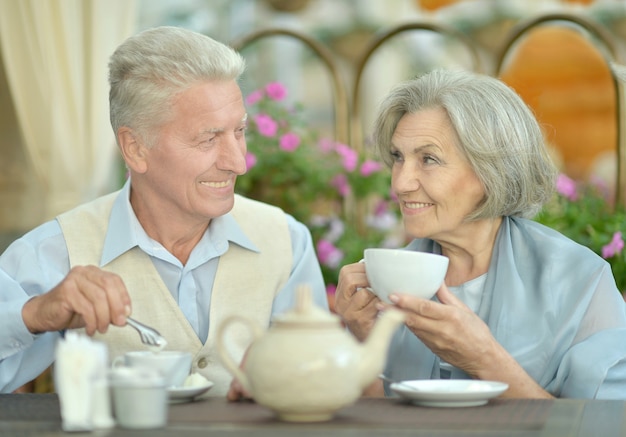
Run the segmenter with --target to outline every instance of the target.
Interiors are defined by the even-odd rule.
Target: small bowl
[[[168,394],[164,378],[160,372],[155,369],[148,368],[119,366],[110,370],[109,377],[114,415],[118,424],[123,428],[138,429],[147,429],[162,428],[167,424],[168,412]]]
[[[400,249],[371,248],[364,251],[364,258],[367,276],[372,292],[378,296],[383,302],[391,303],[388,297],[391,293],[407,294],[426,299],[432,298],[442,284],[448,267],[449,259],[443,255]]]

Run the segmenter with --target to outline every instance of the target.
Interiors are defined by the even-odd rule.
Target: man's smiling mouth
[[[230,181],[216,182],[206,182],[204,181],[199,183],[202,185],[205,185],[212,188],[223,188],[228,186],[232,183]]]

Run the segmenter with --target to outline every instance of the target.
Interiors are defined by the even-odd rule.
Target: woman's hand
[[[421,341],[443,360],[475,377],[486,365],[485,360],[492,356],[492,351],[499,346],[493,337],[487,325],[468,307],[448,290],[444,283],[437,293],[439,302],[417,298],[407,295],[396,294],[389,297],[394,304],[407,312],[406,325]]]
[[[509,388],[502,397],[550,398],[552,396],[536,383],[504,348],[496,340],[485,323],[468,307],[448,290],[444,283],[437,293],[438,302],[399,294],[391,295],[390,299],[396,307],[405,310],[407,314],[406,325],[421,341],[443,360],[467,373],[475,379],[501,381],[509,384]],[[381,303],[377,308],[382,309]]]
[[[378,314],[378,310],[376,304],[381,301],[372,293],[365,288],[370,287],[366,276],[364,263],[355,263],[345,266],[340,270],[338,284],[335,296],[335,311],[339,314],[350,331],[361,341],[367,338],[376,320]]]

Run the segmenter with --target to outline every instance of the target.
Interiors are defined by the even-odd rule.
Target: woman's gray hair
[[[532,218],[551,197],[554,193],[557,170],[547,149],[541,129],[532,112],[515,91],[498,79],[468,71],[444,70],[435,70],[418,78],[404,82],[395,87],[383,101],[374,124],[373,143],[380,157],[390,168],[394,162],[390,152],[393,134],[400,119],[406,114],[412,114],[426,109],[443,108],[447,113],[460,141],[457,146],[466,157],[485,190],[485,197],[476,210],[466,217],[467,221],[504,216],[516,216]]]
[[[156,127],[167,121],[170,114],[169,108],[175,95],[200,82],[238,80],[245,68],[245,62],[241,55],[231,48],[204,35],[182,28],[165,26],[149,29],[129,38],[118,47],[111,57],[109,62],[110,104],[110,119],[115,134],[122,125],[135,130],[142,136],[149,146],[154,144]]]

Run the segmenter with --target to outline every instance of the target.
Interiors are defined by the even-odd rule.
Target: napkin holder
[[[63,430],[72,432],[89,431],[99,428],[109,428],[115,425],[111,413],[109,388],[107,376],[107,349],[104,343],[94,341],[83,335],[70,331],[57,343],[54,370],[55,387],[59,397]]]

